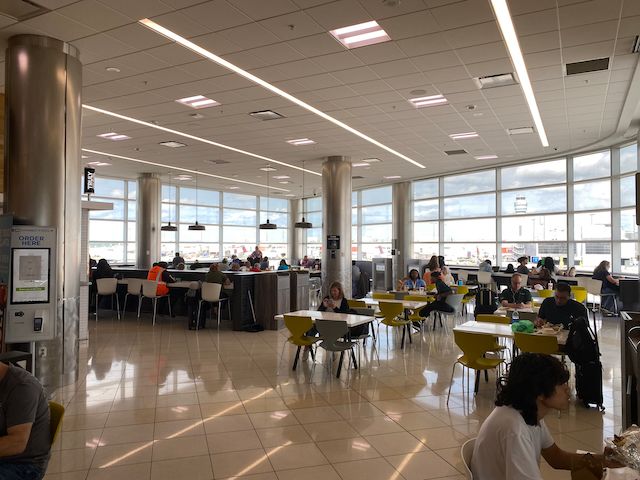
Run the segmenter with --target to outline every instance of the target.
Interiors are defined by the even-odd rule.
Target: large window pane
[[[260,212],[260,223],[266,223],[267,219],[269,219],[270,223],[277,225],[278,229],[282,229],[286,231],[288,227],[288,219],[289,217],[287,213],[265,212]]]
[[[179,243],[179,250],[185,261],[192,262],[196,259],[200,261],[217,261],[221,260],[218,250],[218,244],[210,244],[188,243]],[[173,256],[171,255],[169,259]]]
[[[413,202],[413,220],[416,221],[425,220],[438,219],[439,200],[435,199],[436,200],[431,200],[417,201]]]
[[[488,219],[444,221],[444,242],[450,242],[476,241],[480,242],[496,240],[496,222],[495,218],[488,218]]]
[[[495,190],[496,182],[495,184],[496,175],[495,170],[490,170],[486,171],[460,175],[444,177],[444,196],[458,195],[468,193],[482,192]]]
[[[424,259],[428,260],[434,255],[439,255],[439,245],[436,243],[413,243],[413,254],[412,258],[417,259]]]
[[[611,214],[610,210],[605,212],[601,212],[580,214],[574,214],[574,234],[575,240],[592,240],[611,239]]]
[[[97,220],[91,220],[89,223],[89,241],[94,242],[104,241],[111,242],[119,242],[124,241],[124,222]]]
[[[206,225],[204,231],[196,231],[188,230],[189,224],[179,224],[179,236],[180,242],[199,243],[204,243],[219,242],[219,226]]]
[[[310,198],[306,199],[307,205],[306,210],[309,211],[321,211],[322,209],[322,197],[313,197],[315,198]]]
[[[636,203],[635,178],[635,176],[629,176],[620,178],[620,207],[630,206],[634,206]]]
[[[94,195],[97,197],[118,198],[124,198],[125,194],[125,180],[119,180],[96,177],[95,187],[95,191]]]
[[[445,262],[449,265],[466,265],[475,266],[487,259],[491,260],[492,264],[496,265],[496,244],[470,243],[459,243],[457,244],[445,244],[444,251]]]
[[[225,243],[246,243],[251,244],[252,249],[256,243],[256,228],[234,227],[227,227],[226,225],[223,229],[223,238]]]
[[[566,269],[567,257],[567,242],[529,243],[525,243],[503,242],[501,254],[502,266],[512,263],[515,269],[518,265],[517,259],[526,255],[529,259],[527,266],[531,268],[537,265],[538,260],[549,256],[553,258],[556,263],[562,270]]]
[[[231,225],[254,226],[255,228],[256,222],[256,211],[236,210],[224,209],[223,214],[223,223],[226,225]]]
[[[306,216],[306,220],[311,223],[314,227],[319,228],[322,226],[322,212],[314,212],[312,213],[307,213]]]
[[[136,220],[137,210],[137,205],[135,201],[130,201],[128,202],[127,203],[127,208],[128,210],[127,215],[127,219],[130,220]]]
[[[610,179],[602,181],[578,184],[574,184],[574,210],[578,211],[583,210],[590,210],[610,208],[611,202]]]
[[[269,257],[269,266],[274,269],[278,268],[280,260],[288,258],[288,248],[286,244],[270,244],[262,245],[263,253],[263,257],[265,256]],[[291,264],[293,260],[289,260],[287,263]]]
[[[180,203],[184,204],[214,206],[219,206],[219,192],[215,191],[200,189],[197,190],[193,188],[181,187],[180,190]]]
[[[110,199],[106,201],[113,204],[113,210],[93,210],[89,212],[90,219],[105,219],[120,220],[124,220],[124,212],[125,202],[120,200],[114,200]]]
[[[223,198],[224,206],[227,207],[239,208],[248,209],[256,209],[256,197],[247,195],[230,193],[223,193]]]
[[[637,147],[636,143],[631,145],[627,146],[620,149],[620,173],[637,172]]]
[[[260,209],[265,211],[280,212],[288,212],[288,200],[279,198],[260,197]]]
[[[631,274],[638,275],[638,245],[636,241],[632,243],[621,243],[621,266],[618,271],[624,274]],[[618,269],[614,269],[615,272]]]
[[[105,259],[110,263],[124,263],[125,245],[124,243],[105,242],[89,242],[89,255],[95,260]]]
[[[476,195],[462,197],[444,198],[444,218],[463,218],[485,216],[495,216],[495,208],[496,202],[495,193],[490,194]]]
[[[502,241],[508,241],[530,242],[533,241],[560,241],[567,240],[567,219],[566,215],[542,215],[538,216],[528,216],[506,217],[502,219]]]
[[[131,200],[136,200],[137,196],[137,182],[135,181],[129,181],[128,184],[128,199]]]
[[[176,192],[177,188],[175,186],[163,185],[162,184],[161,194],[162,198],[162,202],[175,203],[176,203]]]
[[[311,244],[312,243],[322,243],[322,229],[320,228],[312,228],[306,230],[307,234],[307,243]]]
[[[353,191],[352,194],[352,206],[356,206],[358,205],[358,201],[357,199],[358,193],[357,191]]]
[[[185,205],[180,205],[180,223],[194,223],[197,221],[202,224],[219,224],[219,208],[200,207]]]
[[[174,204],[163,203],[162,207],[161,222],[176,222],[176,205]]]
[[[628,210],[621,210],[620,214],[621,216],[621,240],[638,240],[638,227],[636,224],[636,213],[635,209],[630,209]]]
[[[168,243],[173,242],[174,244],[177,240],[177,232],[165,231],[161,231],[161,242],[164,243]]]
[[[223,245],[223,250],[220,259],[226,257],[229,261],[232,255],[237,255],[241,261],[246,261],[247,257],[253,252],[255,248],[255,244],[245,243],[231,243]]]
[[[362,260],[370,260],[373,258],[391,258],[391,244],[380,244],[362,244],[362,252],[361,256]]]
[[[352,224],[358,224],[357,216],[358,208],[352,208],[351,219],[352,217]]]
[[[173,258],[176,251],[180,251],[175,243],[176,242],[169,242],[165,243],[164,240],[161,244],[161,260],[164,261],[171,262]],[[186,259],[184,252],[181,252],[181,255]],[[167,232],[162,232],[165,233]]]
[[[377,205],[379,206],[367,207],[362,207],[362,224],[377,223],[385,223],[392,222],[392,205]]]
[[[365,190],[361,191],[362,197],[362,205],[370,205],[388,203],[392,203],[392,186],[378,188]]]
[[[322,257],[322,249],[320,244],[308,244],[307,247],[306,254],[309,258],[314,259],[318,258],[321,259]]]
[[[432,179],[413,183],[413,196],[414,200],[428,198],[437,198],[439,194],[438,191],[438,187],[439,179]]]
[[[566,191],[566,186],[544,188],[505,192],[502,193],[502,215],[527,214],[558,212],[564,212],[567,210]]]
[[[537,163],[504,168],[501,171],[501,183],[503,189],[507,189],[563,183],[566,181],[566,159]]]
[[[592,273],[597,266],[603,261],[611,262],[611,243],[607,242],[593,243],[575,243],[574,260],[574,264],[577,271]]]
[[[575,157],[573,161],[574,167],[574,181],[587,180],[609,176],[611,171],[610,158],[610,151],[604,151],[583,156]]]
[[[135,242],[136,240],[136,223],[134,222],[127,222],[127,241],[130,242]]]
[[[127,258],[126,263],[131,264],[135,264],[136,260],[136,247],[135,243],[128,243],[126,247],[127,249],[127,253],[126,251]],[[134,182],[129,182],[132,183]]]
[[[419,222],[413,224],[413,242],[438,242],[439,234],[439,226],[438,222]]]
[[[391,242],[392,230],[391,224],[384,225],[379,225],[361,226],[362,243],[388,242]]]
[[[279,228],[275,230],[260,230],[260,244],[262,245],[272,243],[287,243],[287,228]]]

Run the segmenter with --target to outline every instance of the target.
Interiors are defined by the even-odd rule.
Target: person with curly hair
[[[555,443],[544,421],[544,417],[553,410],[567,410],[571,400],[571,393],[567,383],[570,374],[559,360],[549,355],[532,353],[523,353],[514,359],[506,376],[499,379],[495,408],[480,428],[475,444],[471,462],[471,469],[474,480],[542,480],[540,469],[540,455],[555,469],[570,470],[572,458],[581,455],[562,450]],[[606,460],[607,450],[602,454],[593,455],[606,466],[615,468],[623,466],[616,462]]]

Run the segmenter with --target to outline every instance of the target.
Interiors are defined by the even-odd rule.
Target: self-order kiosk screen
[[[11,303],[49,303],[49,263],[50,249],[12,249],[13,261]]]

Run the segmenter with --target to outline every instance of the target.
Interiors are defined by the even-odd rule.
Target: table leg
[[[475,380],[474,393],[477,394],[479,390],[480,372],[476,370],[475,373]]]
[[[340,378],[341,370],[343,362],[344,352],[343,350],[340,354],[336,377],[339,378]]]

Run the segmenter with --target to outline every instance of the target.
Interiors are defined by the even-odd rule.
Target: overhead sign
[[[95,169],[91,168],[84,168],[84,194],[95,194]]]

